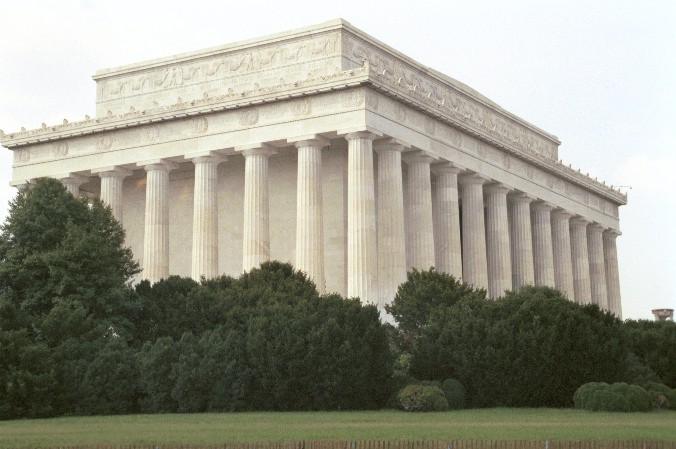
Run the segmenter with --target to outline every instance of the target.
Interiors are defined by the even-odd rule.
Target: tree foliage
[[[433,379],[456,378],[466,387],[469,400],[472,406],[570,406],[573,393],[582,383],[597,380],[615,381],[621,375],[623,362],[627,354],[619,320],[593,306],[581,306],[566,300],[557,291],[547,288],[527,287],[496,301],[473,298],[463,299],[448,307],[435,309],[414,346],[411,373],[418,378]]]

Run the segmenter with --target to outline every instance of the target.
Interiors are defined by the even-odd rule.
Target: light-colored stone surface
[[[242,267],[244,271],[249,271],[270,260],[269,204],[268,159],[275,151],[264,145],[255,145],[249,148],[241,149],[245,158],[244,216],[243,233],[243,252]]]
[[[531,216],[533,235],[533,247],[534,277],[535,285],[540,286],[544,286],[555,287],[553,246],[551,220],[552,205],[541,201],[536,201],[531,206]]]
[[[591,296],[592,302],[601,308],[607,310],[609,309],[608,305],[607,286],[604,256],[603,227],[597,224],[592,224],[587,227],[587,236],[589,263]]]
[[[434,167],[436,178],[433,191],[434,195],[435,229],[434,229],[436,256],[436,266],[437,270],[453,275],[456,279],[462,279],[462,253],[460,227],[459,196],[458,191],[458,174],[461,170],[448,164],[441,164]]]
[[[571,248],[572,266],[574,285],[575,301],[581,304],[588,304],[592,302],[591,291],[591,285],[589,265],[587,234],[587,227],[589,222],[579,217],[575,217],[570,220]]]
[[[76,198],[80,196],[80,186],[88,180],[84,177],[71,174],[66,175],[60,178],[60,179],[66,190]]]
[[[486,179],[473,174],[460,176],[459,181],[461,185],[462,215],[462,243],[463,265],[463,280],[467,283],[476,287],[488,289],[488,282],[486,248],[486,241],[483,198],[483,185]]]
[[[191,276],[198,281],[203,277],[210,279],[219,275],[218,264],[218,206],[217,195],[218,173],[218,164],[224,160],[223,156],[207,154],[196,156],[191,158],[195,166],[194,185],[192,255]]]
[[[574,300],[575,294],[572,264],[572,256],[570,226],[570,222],[571,214],[561,210],[555,210],[551,212],[552,228],[552,245],[554,261],[555,288],[567,295],[569,299]]]
[[[407,165],[407,199],[405,206],[409,214],[409,225],[407,231],[407,238],[409,242],[410,256],[409,254],[410,268],[421,270],[428,270],[435,265],[435,258],[431,182],[431,169],[430,165],[433,159],[421,154],[407,154],[404,159]]]
[[[505,291],[512,290],[512,270],[510,250],[510,238],[507,199],[510,188],[500,184],[491,184],[484,189],[486,200],[486,232],[488,279],[488,293],[491,298],[497,298],[503,296]]]
[[[516,290],[524,286],[534,284],[534,271],[532,241],[532,232],[530,206],[533,198],[521,193],[510,195],[509,207],[510,219],[510,241],[512,260],[512,279],[513,289]]]
[[[294,143],[298,150],[297,196],[296,205],[297,210],[296,229],[296,268],[306,273],[315,283],[320,293],[325,291],[324,263],[323,212],[322,173],[322,149],[328,145],[328,140],[319,138],[306,139]]]
[[[373,141],[377,136],[369,132],[355,132],[345,135],[348,142],[348,191],[347,268],[348,272],[347,281],[347,296],[352,297],[357,297],[369,303],[377,303],[377,254],[375,194],[374,179],[373,151],[372,147]]]
[[[609,310],[619,318],[622,318],[619,273],[616,240],[618,233],[614,231],[605,231],[603,234],[604,256],[607,284],[607,290]]]
[[[170,256],[169,249],[169,171],[175,168],[175,164],[157,160],[147,163],[139,163],[146,171],[146,195],[145,212],[144,253],[143,278],[151,282],[156,282],[169,276],[169,260]]]
[[[92,171],[93,174],[98,174],[101,179],[100,194],[100,200],[111,208],[112,214],[118,221],[122,221],[123,201],[123,184],[124,178],[130,175],[131,171],[112,166],[111,168],[98,171]]]
[[[606,285],[607,307],[621,315],[615,236],[619,231],[619,206],[626,204],[626,195],[558,161],[559,139],[509,112],[462,83],[422,65],[339,19],[307,28],[210,49],[99,71],[95,76],[97,87],[97,117],[0,135],[0,143],[14,152],[12,185],[19,185],[40,177],[59,178],[73,195],[100,196],[126,228],[126,240],[144,269],[142,277],[154,280],[173,274],[209,277],[221,273],[236,275],[272,258],[297,264],[325,291],[359,296],[382,307],[393,297],[406,265],[449,272],[498,296],[507,285],[503,274],[514,272],[514,287],[529,283],[555,286],[583,303],[601,297],[599,283]],[[538,200],[530,215],[524,205],[508,208],[513,236],[505,228],[503,198],[486,190],[485,224],[483,183],[501,184]],[[571,214],[603,228],[603,276],[597,234],[590,238],[567,219]],[[379,152],[374,170],[372,140],[404,146],[409,163],[402,166],[399,152]],[[228,156],[228,164],[192,164],[195,154]],[[295,143],[315,139],[327,144],[322,150],[311,144],[294,149]],[[536,208],[540,201],[556,209],[547,228],[547,210]],[[460,206],[458,200],[458,168],[463,168]],[[505,260],[505,241],[511,241],[510,260]]]
[[[404,146],[396,142],[376,142],[375,149],[377,156],[377,222],[378,230],[377,234],[378,258],[379,304],[381,308],[390,303],[395,297],[398,286],[406,280],[406,257],[404,219],[404,207],[401,153],[405,150]]]

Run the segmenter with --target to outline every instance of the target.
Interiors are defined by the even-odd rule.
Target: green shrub
[[[663,409],[672,409],[676,410],[676,391],[663,384],[655,382],[647,382],[643,386],[651,396],[654,408]]]
[[[593,305],[582,305],[571,302],[555,290],[543,287],[528,287],[509,293],[499,301],[481,299],[463,298],[452,304],[440,304],[430,312],[429,321],[422,325],[413,346],[410,374],[416,378],[441,380],[451,377],[460,381],[465,388],[467,405],[473,407],[569,407],[575,390],[584,383],[597,380],[609,382],[624,381],[623,365],[628,352],[621,321]]]
[[[445,396],[448,403],[449,409],[463,409],[465,406],[465,389],[463,385],[457,380],[453,378],[449,378],[444,380],[441,386],[443,392]]]
[[[593,382],[582,385],[574,394],[574,403],[576,408],[594,411],[608,411],[625,412],[648,411],[653,408],[653,400],[651,394],[646,390],[640,386],[623,383],[616,383],[612,384]]]
[[[443,392],[439,387],[419,384],[413,384],[405,387],[399,392],[397,396],[399,408],[405,411],[415,412],[436,411],[443,411],[448,409],[448,403]]]

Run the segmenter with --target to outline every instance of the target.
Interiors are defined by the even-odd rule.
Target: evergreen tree
[[[56,180],[42,179],[21,191],[10,205],[8,218],[0,230],[0,350],[5,356],[0,367],[0,402],[14,416],[42,416],[73,408],[72,400],[77,394],[67,388],[77,388],[78,384],[69,374],[69,369],[79,368],[85,363],[83,356],[94,358],[91,348],[105,345],[104,340],[129,338],[133,332],[130,316],[134,315],[137,302],[127,285],[138,269],[130,250],[124,247],[124,233],[121,226],[101,202],[75,198]],[[39,359],[29,356],[39,352]],[[85,351],[80,345],[89,345]]]

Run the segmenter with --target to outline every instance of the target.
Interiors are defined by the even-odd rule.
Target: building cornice
[[[469,123],[451,115],[443,108],[423,96],[417,95],[420,91],[412,90],[403,86],[395,86],[388,82],[381,73],[373,73],[370,65],[363,67],[304,81],[263,88],[196,100],[177,103],[169,106],[96,118],[88,118],[82,121],[66,122],[60,125],[50,126],[8,134],[0,133],[0,143],[10,149],[18,149],[24,146],[144,125],[154,123],[278,101],[360,86],[368,85],[383,93],[418,109],[438,119],[548,171],[583,187],[621,205],[627,203],[626,195],[594,179],[555,160],[489,135]]]

